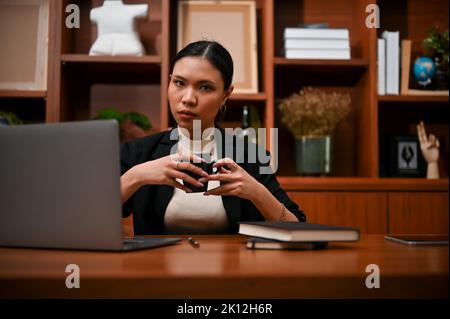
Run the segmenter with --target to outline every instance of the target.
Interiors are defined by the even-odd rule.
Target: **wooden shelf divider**
[[[369,61],[365,59],[357,58],[352,59],[348,60],[314,60],[294,59],[290,59],[282,57],[274,57],[274,66],[315,66],[319,67],[321,66],[328,67],[332,66],[341,67],[350,67],[367,68],[369,65]]]
[[[346,191],[384,191],[388,190],[393,191],[441,191],[449,191],[449,178],[438,179],[412,178],[375,178],[353,177],[311,177],[289,176],[282,176],[277,178],[285,191],[311,191],[315,190]]]
[[[236,93],[238,94],[233,94],[230,96],[230,100],[237,101],[266,101],[266,97],[267,98],[265,93],[254,93],[244,94]]]
[[[444,96],[436,95],[438,96],[428,95],[385,95],[383,96],[378,96],[378,101],[381,102],[400,102],[425,103],[448,103],[449,101],[449,96]]]
[[[45,90],[0,90],[0,98],[45,98],[47,93]]]
[[[155,55],[141,56],[92,56],[85,54],[61,54],[61,62],[97,63],[129,63],[156,64],[160,64],[162,60],[160,56]]]

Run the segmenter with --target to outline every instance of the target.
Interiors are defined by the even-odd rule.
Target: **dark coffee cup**
[[[190,163],[197,167],[201,168],[204,171],[209,174],[213,174],[213,166],[214,162],[211,161],[211,157],[209,153],[205,153],[207,154],[194,154],[197,156],[203,158],[204,162],[195,162],[191,160],[190,159]],[[208,188],[208,183],[207,181],[203,182],[204,186],[202,187],[198,187],[200,186],[193,185],[183,180],[183,184],[193,191],[193,193],[202,192],[206,192]],[[184,170],[185,173],[197,180],[204,177],[193,172],[188,170]]]

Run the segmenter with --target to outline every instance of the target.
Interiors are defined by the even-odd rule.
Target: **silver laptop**
[[[114,120],[92,121],[12,126],[0,125],[0,246],[76,249],[105,250],[118,251],[140,249],[176,243],[181,238],[123,238],[120,193],[120,151],[118,123]]]

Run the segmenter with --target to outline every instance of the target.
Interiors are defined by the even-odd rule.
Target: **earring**
[[[221,106],[219,110],[221,114],[222,113],[225,113],[227,107],[225,103],[224,105]]]

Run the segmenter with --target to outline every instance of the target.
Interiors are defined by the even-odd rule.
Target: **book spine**
[[[399,63],[400,56],[399,51],[399,32],[397,31],[395,32],[384,32],[383,36],[386,40],[386,94],[399,95],[399,74],[400,70]]]
[[[401,57],[402,55],[401,62],[401,80],[400,94],[405,95],[409,93],[409,83],[410,73],[411,63],[410,65],[411,59],[411,40],[403,40],[402,42]]]
[[[349,39],[349,29],[324,29],[294,28],[284,28],[284,38],[301,38],[320,39]]]
[[[386,71],[385,50],[385,39],[378,39],[377,56],[378,74],[377,72],[378,82],[378,95],[385,95],[386,91]]]
[[[297,49],[285,49],[285,57],[295,59],[315,59],[338,60],[348,60],[351,58],[349,49],[337,50],[319,50]]]
[[[285,40],[284,47],[287,49],[349,49],[350,47],[349,41],[342,39],[338,40],[318,39],[297,39],[287,38]]]

